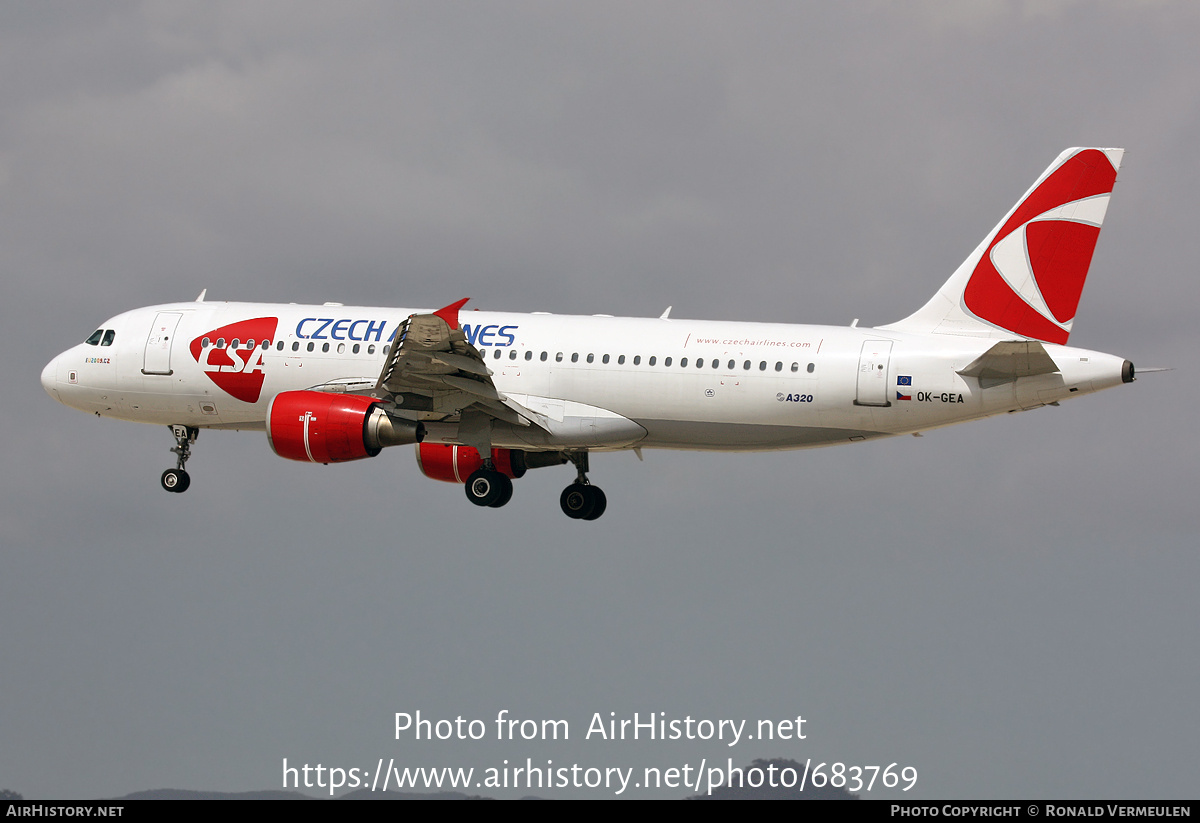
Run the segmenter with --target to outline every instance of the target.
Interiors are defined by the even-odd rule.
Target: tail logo
[[[191,341],[189,349],[193,357],[201,366],[207,376],[221,389],[236,399],[248,403],[258,402],[265,378],[263,370],[263,354],[273,339],[278,325],[278,317],[263,317],[233,323],[200,335]]]
[[[1092,149],[1077,153],[1052,172],[1026,196],[992,238],[971,275],[962,298],[968,311],[982,320],[1022,336],[1062,345],[1067,341],[1117,172],[1105,153]]]

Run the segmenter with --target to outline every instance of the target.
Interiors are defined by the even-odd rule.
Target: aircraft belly
[[[538,417],[535,425],[522,426],[495,420],[491,430],[492,445],[516,448],[540,447],[545,448],[625,448],[639,443],[646,436],[646,430],[636,422],[606,409],[577,402],[514,393],[507,396]]]
[[[642,419],[638,421],[647,431],[646,437],[639,445],[646,448],[662,448],[710,451],[759,451],[808,448],[885,437],[890,433],[863,429],[740,423],[730,423],[715,428],[711,423],[696,421],[659,420]]]

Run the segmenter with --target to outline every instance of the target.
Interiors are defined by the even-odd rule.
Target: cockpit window
[[[104,334],[103,339],[101,343],[102,346],[111,346],[115,338],[115,330],[106,330]]]
[[[89,345],[99,345],[104,333],[104,330],[96,330],[85,342]]]

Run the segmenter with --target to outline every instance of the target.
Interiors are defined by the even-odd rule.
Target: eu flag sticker
[[[898,375],[897,378],[897,385],[902,386],[912,386],[912,376]]]

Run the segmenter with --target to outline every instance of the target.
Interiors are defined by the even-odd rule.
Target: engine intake
[[[376,399],[364,396],[310,391],[293,391],[277,394],[268,405],[266,424],[269,442],[276,454],[287,459],[324,464],[350,461],[375,456],[385,447],[420,442],[425,435],[422,423],[390,417]]]

